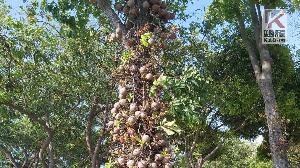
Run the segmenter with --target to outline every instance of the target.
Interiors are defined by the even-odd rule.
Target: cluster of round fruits
[[[119,1],[115,3],[115,9],[126,16],[126,18],[124,22],[126,22],[126,26],[127,30],[129,30],[134,27],[134,28],[142,26],[143,26],[146,22],[151,21],[153,25],[154,23],[157,25],[163,24],[160,22],[166,22],[170,20],[175,19],[175,14],[171,12],[168,11],[167,6],[168,8],[167,3],[160,0],[146,0],[142,1],[138,0],[119,0]],[[123,34],[121,28],[117,27],[115,32],[111,33],[108,38],[108,41],[112,42],[117,41],[121,39]]]
[[[136,58],[131,59],[127,65],[121,65],[118,69],[115,77],[119,79],[119,87],[118,91],[119,95],[119,101],[115,103],[111,111],[113,118],[108,124],[108,128],[111,132],[113,144],[112,147],[112,153],[115,159],[115,164],[119,167],[134,167],[143,168],[148,167],[152,168],[163,167],[167,168],[171,167],[171,152],[166,139],[164,132],[157,127],[164,117],[167,106],[165,103],[160,100],[160,94],[158,90],[155,96],[150,96],[150,88],[152,85],[154,80],[158,78],[158,70],[157,66],[148,52],[140,52]]]
[[[171,26],[166,28],[161,24],[154,23],[152,19],[157,19],[164,21],[175,18],[174,14],[167,11],[167,4],[159,0],[122,0],[115,3],[116,10],[124,13],[134,25],[134,31],[126,30],[129,35],[126,39],[127,51],[130,51],[130,57],[117,68],[113,75],[118,82],[119,87],[118,89],[119,99],[111,110],[112,118],[107,124],[107,129],[110,131],[112,140],[111,151],[115,166],[123,168],[127,167],[132,168],[168,168],[172,167],[171,156],[171,150],[165,134],[158,126],[165,117],[165,112],[167,109],[167,104],[161,100],[162,94],[160,89],[156,89],[153,94],[151,90],[154,81],[158,79],[162,73],[161,70],[158,56],[166,41],[175,39],[177,28]],[[115,32],[110,36],[110,40],[120,39],[124,30],[117,28]]]
[[[156,17],[154,18],[158,18],[163,21],[167,21],[175,18],[175,14],[168,11],[166,2],[162,2],[161,0],[146,0],[142,1],[128,0],[121,0],[115,4],[115,7],[117,11],[122,12],[126,15],[132,18],[134,18],[138,17],[141,12],[147,12],[152,15]]]

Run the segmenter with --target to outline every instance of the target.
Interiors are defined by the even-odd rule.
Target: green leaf
[[[150,32],[148,32],[142,35],[141,36],[141,42],[143,46],[148,47],[149,45],[148,40],[154,35]]]
[[[168,135],[172,135],[176,133],[180,134],[182,130],[181,130],[175,122],[176,122],[175,120],[171,121],[168,122],[166,119],[166,117],[162,122],[161,126],[158,127],[162,128]]]

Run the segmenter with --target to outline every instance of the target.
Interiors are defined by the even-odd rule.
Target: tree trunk
[[[271,61],[269,51],[267,50],[265,46],[261,45],[260,46],[259,48],[262,60],[262,72],[260,78],[259,85],[261,92],[263,96],[265,107],[265,114],[267,118],[268,129],[269,131],[269,140],[273,163],[273,167],[278,168],[285,168],[289,167],[288,159],[287,154],[287,144],[284,136],[282,130],[281,122],[277,106],[276,100],[275,93],[273,89],[271,69]]]
[[[195,166],[195,168],[202,168],[204,163],[204,160],[202,156],[201,158],[199,158]]]
[[[267,123],[269,132],[269,139],[270,147],[272,155],[273,167],[276,168],[288,168],[289,166],[287,154],[287,147],[284,135],[283,136],[282,128],[276,101],[275,93],[273,88],[272,79],[272,59],[270,55],[269,51],[266,45],[262,44],[261,36],[262,22],[260,7],[259,5],[249,1],[252,24],[254,27],[254,31],[256,43],[256,47],[251,44],[250,40],[247,36],[245,28],[244,20],[241,14],[238,9],[237,17],[240,30],[243,42],[244,42],[250,58],[253,69],[255,73],[256,80],[259,86],[261,94],[262,94],[265,106],[265,114],[267,119]],[[256,54],[257,49],[259,51],[260,61],[258,61]]]
[[[267,117],[267,121],[269,132],[269,141],[272,154],[273,166],[276,168],[285,168],[289,167],[287,155],[286,150],[286,143],[284,138],[282,132],[279,115],[278,114],[274,91],[272,85],[272,81],[270,80],[261,80],[260,83],[260,88],[263,95],[264,100],[265,104],[265,113]]]
[[[49,159],[49,168],[54,168],[55,166],[54,155],[53,148],[53,144],[54,143],[50,142],[48,147]]]

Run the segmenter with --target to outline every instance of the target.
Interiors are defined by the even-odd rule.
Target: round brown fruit
[[[149,143],[150,141],[150,136],[146,134],[145,133],[142,137],[142,141],[145,143]]]
[[[137,66],[136,65],[132,65],[130,68],[131,73],[132,72],[136,72],[137,70]]]
[[[120,103],[118,102],[117,101],[114,105],[115,110],[116,109],[119,109],[120,107]]]
[[[156,102],[152,102],[151,104],[151,108],[154,112],[155,111],[159,110],[160,107],[160,103]]]
[[[157,166],[158,168],[157,163],[154,162],[150,164],[150,168],[157,168]]]
[[[166,163],[168,164],[165,164],[164,168],[172,168],[172,165],[170,163]]]
[[[162,2],[161,4],[161,8],[164,9],[168,8],[167,7],[167,6],[166,2]]]
[[[123,8],[123,11],[125,14],[129,14],[130,8],[127,6]]]
[[[123,87],[119,89],[119,93],[123,95],[126,95],[127,93],[127,89],[124,87]]]
[[[155,161],[159,161],[163,160],[163,158],[162,154],[156,154],[155,157]]]
[[[137,110],[137,108],[138,108],[136,103],[131,103],[130,106],[130,111],[133,112]]]
[[[142,151],[138,148],[134,149],[132,154],[135,156],[138,156],[141,152]]]
[[[142,160],[138,162],[137,167],[140,168],[146,168],[147,164],[146,161]]]
[[[125,163],[125,159],[123,157],[119,157],[117,160],[117,162],[119,165],[123,165]]]
[[[142,119],[146,118],[146,113],[144,112],[142,112],[141,111],[140,116]]]
[[[115,5],[115,9],[119,11],[122,11],[123,7],[121,3],[116,3]]]
[[[120,99],[119,102],[121,106],[125,106],[127,102],[127,100],[125,99]]]
[[[149,9],[150,7],[150,3],[148,1],[144,1],[143,4],[143,8],[145,9]]]
[[[130,8],[134,7],[135,3],[135,1],[133,0],[129,0],[127,3],[127,4]]]
[[[135,117],[132,116],[127,119],[127,123],[130,125],[134,125],[135,121],[136,121]]]
[[[153,79],[153,75],[150,73],[149,72],[146,76],[146,78],[148,81],[152,81]]]
[[[133,167],[135,163],[134,160],[128,160],[126,165],[128,165],[126,166],[130,168]]]
[[[160,15],[162,18],[166,18],[168,15],[168,14],[167,10],[163,9],[160,10]]]
[[[117,109],[116,108],[112,108],[111,111],[111,113],[116,113],[117,111]]]
[[[122,118],[122,116],[119,112],[118,114],[116,114],[115,118],[118,120]]]
[[[136,111],[135,113],[135,117],[138,118],[141,116],[141,111]]]
[[[148,38],[148,42],[150,46],[154,45],[155,44],[155,40],[152,36],[149,40]]]
[[[141,66],[143,67],[140,67],[139,71],[141,74],[145,74],[147,70],[146,66]]]
[[[160,8],[160,6],[156,4],[152,5],[152,10],[155,12],[159,12]]]
[[[139,16],[138,15],[138,9],[136,8],[131,8],[129,12],[129,15],[133,17]]]

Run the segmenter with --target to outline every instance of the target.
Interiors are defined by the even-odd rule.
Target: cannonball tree
[[[176,17],[168,8],[168,4],[160,0],[147,0],[143,1],[137,0],[120,0],[111,5],[108,1],[90,1],[94,4],[107,16],[111,19],[115,27],[114,31],[107,38],[107,42],[122,44],[120,48],[120,52],[116,52],[116,57],[120,62],[120,66],[114,71],[113,76],[118,86],[119,99],[111,110],[112,118],[107,124],[107,129],[110,131],[112,142],[111,148],[112,162],[116,167],[136,167],[140,168],[149,167],[166,167],[164,168],[172,167],[171,156],[171,151],[166,134],[160,126],[165,117],[168,106],[167,103],[162,101],[163,92],[157,81],[163,80],[161,60],[161,54],[168,43],[176,38],[176,33],[178,29],[168,22]],[[153,83],[157,84],[153,88]]]

